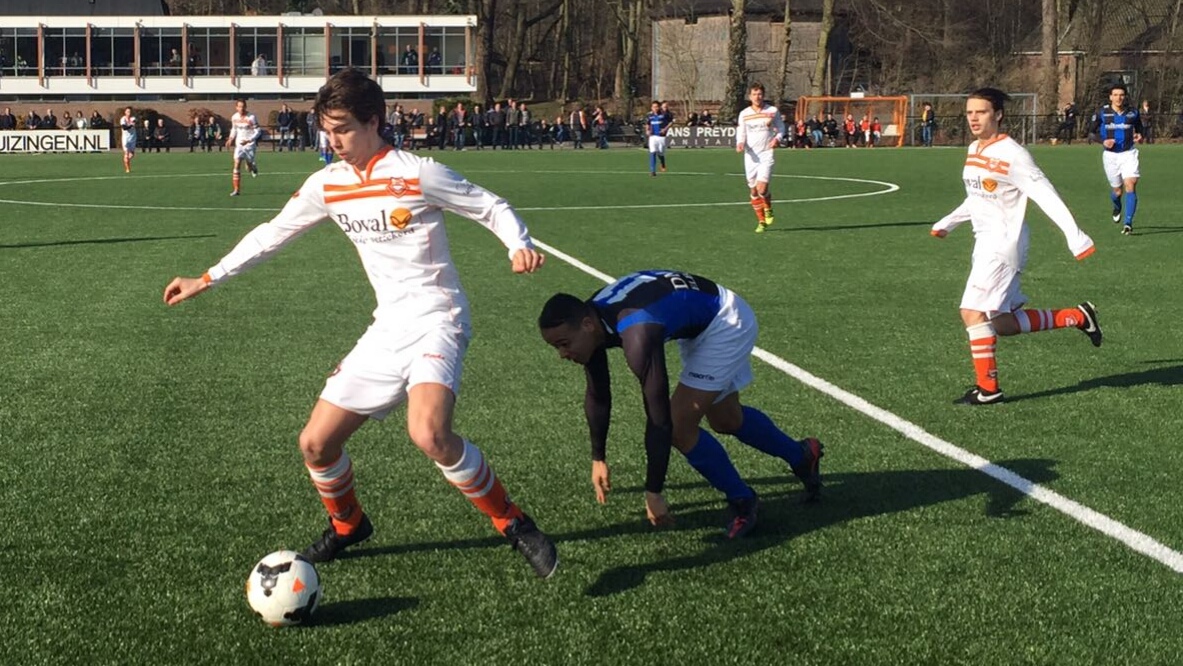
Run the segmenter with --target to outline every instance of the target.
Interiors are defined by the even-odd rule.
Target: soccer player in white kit
[[[765,89],[761,83],[753,83],[749,89],[750,106],[743,109],[739,115],[736,136],[736,151],[744,154],[745,173],[750,192],[750,200],[758,221],[756,232],[761,233],[774,222],[769,182],[775,159],[774,151],[778,144],[784,140],[786,130],[779,111],[776,107],[764,101]]]
[[[253,177],[257,176],[256,151],[258,141],[261,136],[261,130],[255,115],[248,112],[245,100],[237,100],[236,105],[236,111],[231,120],[231,129],[225,145],[234,148],[232,179],[233,189],[229,196],[236,196],[240,195],[241,169],[244,162]]]
[[[374,529],[355,495],[352,463],[344,448],[345,441],[369,419],[381,419],[405,401],[410,440],[437,464],[444,476],[476,506],[545,579],[553,573],[558,562],[555,546],[509,497],[478,447],[453,432],[452,425],[463,359],[470,337],[469,306],[451,258],[444,226],[444,210],[471,218],[494,233],[507,248],[513,272],[530,274],[542,266],[545,257],[536,250],[523,222],[505,200],[474,184],[443,165],[388,146],[378,133],[384,119],[384,95],[379,85],[357,69],[346,69],[332,76],[316,97],[316,114],[341,160],[312,174],[273,219],[249,232],[234,249],[199,278],[174,278],[163,292],[167,305],[180,303],[268,258],[311,227],[327,221],[337,225],[354,244],[378,300],[373,322],[327,381],[298,440],[304,461],[331,520],[322,537],[303,552],[313,562],[331,561],[344,549],[370,537]]]
[[[976,140],[970,144],[962,176],[967,194],[965,201],[933,226],[930,233],[939,239],[966,220],[972,223],[975,239],[971,270],[960,306],[960,313],[968,335],[977,384],[954,404],[981,405],[1000,403],[1004,398],[998,382],[995,353],[998,334],[1005,336],[1070,327],[1081,329],[1098,348],[1103,341],[1095,307],[1089,302],[1065,309],[1021,309],[1028,299],[1021,291],[1020,276],[1026,262],[1029,232],[1024,219],[1028,198],[1032,199],[1063,232],[1069,249],[1079,261],[1094,253],[1094,241],[1078,227],[1070,211],[1024,147],[1000,131],[1007,94],[993,88],[982,88],[968,96],[966,113],[969,129]]]
[[[134,157],[137,140],[137,130],[136,119],[132,114],[132,109],[128,107],[124,109],[124,113],[120,120],[120,125],[122,133],[123,162],[125,169],[125,173],[131,173],[131,161]]]

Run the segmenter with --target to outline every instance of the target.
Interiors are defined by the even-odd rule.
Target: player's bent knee
[[[298,439],[299,448],[306,464],[313,466],[325,466],[331,464],[340,457],[343,447],[342,443],[321,436],[306,427],[301,433]]]
[[[738,431],[742,426],[742,413],[737,417],[731,414],[721,415],[715,415],[709,414],[707,419],[710,426],[713,431],[720,434],[732,434]]]
[[[457,463],[463,453],[463,442],[459,437],[445,428],[430,424],[420,424],[414,425],[408,424],[408,433],[412,441],[427,457],[436,462],[447,465],[451,465]]]

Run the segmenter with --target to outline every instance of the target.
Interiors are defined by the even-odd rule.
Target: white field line
[[[0,204],[55,207],[106,209],[216,212],[221,211],[277,212],[277,207],[260,208],[248,207],[178,206],[53,202],[0,198]],[[857,178],[779,174],[773,177],[860,183],[882,186],[882,189],[866,192],[793,199],[775,199],[773,203],[781,204],[815,202],[849,199],[889,194],[900,189],[898,185],[889,182]],[[515,207],[517,211],[528,212],[673,208],[735,206],[749,206],[748,201],[728,201],[724,202],[714,202],[578,206],[532,207]],[[224,172],[199,174],[155,174],[58,178],[9,181],[0,182],[0,186],[57,183],[71,183],[81,181],[119,180],[156,178],[226,177]],[[629,172],[583,171],[567,171],[555,172],[502,170],[494,173],[550,174],[636,175]],[[737,173],[683,172],[664,176],[743,176]],[[305,175],[305,172],[276,172],[264,175]],[[479,170],[470,170],[469,173],[484,173]]]
[[[757,346],[752,355],[799,381],[862,414],[900,433],[906,437],[950,459],[977,470],[1025,495],[1054,508],[1081,523],[1123,543],[1128,547],[1165,565],[1178,573],[1183,573],[1183,554],[1170,548],[1151,537],[1023,477],[1014,472],[929,433],[919,426],[873,404]],[[606,282],[612,282],[615,278],[549,245],[535,239],[535,243],[545,251],[586,273]]]

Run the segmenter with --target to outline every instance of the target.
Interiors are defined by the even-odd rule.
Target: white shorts
[[[648,143],[649,153],[655,153],[663,155],[665,154],[666,142],[666,137],[657,135],[650,135]]]
[[[256,159],[256,150],[257,144],[253,142],[246,144],[238,144],[235,148],[234,159],[236,163],[241,160],[245,160],[251,163],[254,163]]]
[[[973,264],[959,308],[986,313],[989,318],[993,318],[999,314],[1013,312],[1023,306],[1029,300],[1021,291],[1021,277],[1022,266],[1001,255],[974,256]]]
[[[131,135],[125,132],[122,139],[123,152],[134,153],[136,148],[137,142],[135,135]]]
[[[678,382],[698,390],[719,392],[716,402],[748,386],[753,380],[750,357],[758,335],[758,326],[754,312],[741,297],[720,286],[722,305],[720,311],[706,329],[695,338],[678,341],[683,368]]]
[[[749,188],[755,187],[758,182],[769,183],[772,170],[775,160],[773,153],[771,149],[759,154],[755,154],[749,149],[745,149],[744,156],[745,170],[745,174]]]
[[[405,401],[409,389],[417,384],[434,383],[448,386],[458,397],[463,359],[470,339],[468,330],[458,325],[437,325],[417,331],[397,333],[372,324],[327,380],[320,398],[346,410],[380,420]]]
[[[1138,148],[1133,148],[1123,152],[1116,152],[1106,151],[1102,152],[1104,170],[1110,186],[1114,188],[1122,187],[1124,179],[1140,178],[1140,170]]]

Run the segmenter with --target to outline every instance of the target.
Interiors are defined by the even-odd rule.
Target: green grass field
[[[556,290],[590,295],[602,282],[552,254],[539,274],[515,277],[495,236],[465,219],[449,221],[452,250],[473,305],[476,334],[467,358],[456,429],[481,446],[513,495],[559,543],[561,570],[543,583],[408,441],[400,414],[362,429],[351,443],[360,494],[378,532],[355,556],[319,567],[326,594],[314,626],[275,631],[251,616],[242,589],[249,567],[270,550],[305,547],[323,528],[323,511],[301,462],[295,439],[327,375],[367,326],[374,299],[350,243],[331,224],[318,227],[261,267],[175,309],[161,304],[161,289],[175,275],[199,275],[282,204],[317,165],[312,153],[260,154],[261,176],[230,200],[228,154],[141,154],[126,177],[116,155],[4,157],[0,197],[0,576],[0,663],[566,664],[1178,664],[1181,575],[1168,564],[1183,561],[1183,449],[1183,343],[1178,332],[1183,193],[1178,186],[1179,147],[1144,146],[1137,235],[1125,238],[1112,223],[1097,147],[1036,148],[1038,159],[1099,249],[1085,262],[1075,262],[1058,230],[1031,206],[1032,250],[1023,288],[1037,308],[1096,302],[1107,339],[1099,351],[1074,330],[1003,339],[998,362],[1008,404],[976,410],[950,405],[973,381],[958,307],[973,238],[967,226],[939,242],[927,228],[962,200],[962,149],[780,152],[776,172],[777,223],[757,236],[736,154],[725,150],[672,152],[669,173],[649,179],[646,155],[638,150],[446,153],[443,160],[519,206],[536,239],[612,276],[650,267],[678,268],[708,276],[744,295],[761,319],[761,348],[954,445],[1162,544],[1157,559],[954,460],[760,361],[744,401],[761,407],[794,436],[818,436],[827,444],[825,501],[807,508],[783,464],[723,437],[738,468],[765,499],[760,526],[749,540],[723,543],[724,502],[676,455],[666,494],[679,521],[674,529],[655,533],[643,521],[643,415],[637,383],[614,353],[615,408],[610,452],[615,490],[607,506],[596,505],[590,483],[581,369],[559,360],[534,329],[538,308]]]

